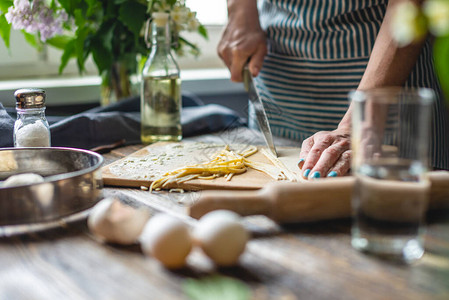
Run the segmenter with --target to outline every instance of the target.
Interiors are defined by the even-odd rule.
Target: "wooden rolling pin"
[[[355,177],[344,177],[296,183],[288,182],[274,182],[259,190],[255,191],[202,191],[199,198],[188,210],[191,217],[198,218],[211,211],[219,209],[225,209],[233,211],[243,216],[254,215],[264,215],[279,223],[308,222],[347,217],[351,216],[351,198]],[[428,174],[431,183],[429,208],[449,207],[449,171],[435,171]]]

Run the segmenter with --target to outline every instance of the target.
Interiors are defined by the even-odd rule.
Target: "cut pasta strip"
[[[258,162],[257,162],[246,160],[246,165],[251,168],[262,172],[265,173],[271,177],[275,180],[279,181],[280,180],[285,180],[287,179],[283,173],[275,166],[269,164]]]
[[[296,182],[298,177],[296,174],[289,170],[281,160],[275,156],[270,152],[265,149],[261,149],[261,153],[266,157],[277,167],[278,167],[285,176],[289,181]]]
[[[149,188],[150,192],[156,190],[167,187],[171,184],[179,184],[194,179],[212,180],[218,177],[224,177],[226,181],[230,181],[235,174],[240,174],[246,172],[248,167],[265,173],[276,180],[291,180],[291,175],[287,175],[283,172],[286,168],[277,164],[273,165],[249,160],[248,157],[254,154],[258,151],[257,147],[252,146],[239,153],[231,150],[227,144],[222,150],[213,155],[210,161],[198,164],[182,167],[171,171],[164,174],[159,178],[153,181]]]
[[[234,175],[234,173],[229,173],[231,174],[227,174],[225,177],[226,181],[230,181]]]

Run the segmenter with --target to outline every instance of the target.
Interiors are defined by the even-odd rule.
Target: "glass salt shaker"
[[[50,147],[51,143],[50,131],[48,122],[45,116],[45,101],[46,95],[44,89],[20,89],[15,91],[14,95],[16,99],[16,103],[17,119],[15,123],[13,136],[14,138],[14,147]]]

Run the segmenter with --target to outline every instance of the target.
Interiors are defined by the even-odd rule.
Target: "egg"
[[[0,186],[3,187],[11,187],[23,185],[27,185],[36,183],[40,183],[44,182],[44,178],[41,175],[33,173],[25,173],[21,174],[13,175],[7,178]]]
[[[196,225],[193,234],[194,243],[199,246],[207,256],[211,258],[218,266],[231,266],[236,264],[240,256],[244,251],[249,238],[249,234],[241,222],[241,217],[237,214],[231,211],[225,210],[217,210],[208,213],[201,218]]]
[[[145,226],[139,240],[144,254],[155,258],[162,263],[165,267],[174,269],[182,267],[185,265],[186,258],[190,252],[193,244],[189,229],[187,225],[178,219],[170,215],[161,213],[151,218]]]
[[[148,211],[141,209],[136,209],[121,203],[118,199],[112,198],[105,198],[95,205],[90,211],[87,222],[89,230],[98,238],[104,241],[126,245],[132,244],[136,243],[144,227],[150,216]]]

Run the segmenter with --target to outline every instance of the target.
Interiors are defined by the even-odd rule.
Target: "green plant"
[[[247,300],[251,299],[251,289],[242,281],[230,277],[214,274],[198,279],[188,278],[183,284],[183,289],[189,299],[194,300]]]
[[[119,78],[127,78],[123,75],[136,74],[139,65],[138,57],[146,57],[149,50],[144,39],[144,30],[152,12],[163,11],[170,13],[173,24],[173,35],[178,38],[172,47],[180,55],[184,54],[187,48],[189,52],[195,55],[199,54],[198,47],[181,37],[181,31],[195,31],[207,39],[206,29],[198,21],[195,13],[190,11],[183,0],[33,0],[0,0],[0,34],[6,46],[10,45],[10,33],[11,29],[21,30],[28,42],[39,50],[44,43],[63,50],[59,71],[62,74],[70,59],[75,59],[80,73],[85,72],[85,64],[88,57],[92,57],[105,86],[113,84],[118,85],[117,93],[129,87],[122,87]]]
[[[407,1],[399,4],[396,10],[392,27],[393,36],[400,46],[404,46],[424,38],[430,33],[435,37],[434,48],[434,56],[435,68],[442,88],[449,103],[449,0],[427,0],[420,6],[413,2]]]

